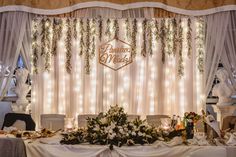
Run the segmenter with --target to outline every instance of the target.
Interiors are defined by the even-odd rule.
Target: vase
[[[192,139],[194,136],[194,123],[192,122],[187,122],[186,125],[186,138],[188,139]]]

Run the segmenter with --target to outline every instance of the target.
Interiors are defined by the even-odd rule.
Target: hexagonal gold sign
[[[116,71],[129,64],[132,63],[132,46],[129,44],[117,38],[115,38],[99,46],[99,63]]]

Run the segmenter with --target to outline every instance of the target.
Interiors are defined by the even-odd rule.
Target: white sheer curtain
[[[212,88],[213,83],[220,59],[222,55],[224,49],[224,45],[226,37],[228,24],[230,19],[230,12],[224,12],[215,14],[206,17],[206,23],[207,27],[206,32],[206,48],[204,77],[204,84],[205,84],[204,88],[205,94],[205,98],[207,97]]]
[[[32,41],[31,30],[31,26],[32,20],[34,16],[33,14],[29,14],[28,16],[28,20],[26,24],[26,29],[22,42],[22,46],[20,52],[21,55],[23,59],[24,63],[24,64],[29,71],[31,70],[31,62],[32,46]]]
[[[26,29],[26,24],[29,20],[29,15],[28,13],[20,12],[5,12],[0,14],[0,59],[3,63],[5,65],[10,67],[10,73],[8,77],[7,78],[1,77],[0,80],[0,100],[3,98],[7,91],[10,82],[10,78],[11,78],[15,68],[16,64],[21,48]]]
[[[232,83],[234,88],[236,89],[236,83],[235,79],[233,75],[236,75],[236,13],[235,11],[231,11],[233,12],[230,12],[230,18],[229,23],[227,29],[224,45],[224,47],[221,58],[221,61],[224,67],[228,72],[230,77],[230,79]]]
[[[185,111],[194,111],[199,112],[202,108],[202,104],[201,100],[203,87],[202,86],[202,76],[198,71],[197,62],[198,58],[195,37],[199,35],[197,31],[198,20],[194,18],[191,19],[192,22],[191,26],[193,31],[192,42],[192,52],[188,57],[187,50],[187,18],[182,18],[183,34],[183,58],[184,76],[180,77],[178,74],[178,64],[179,58],[178,53],[175,55],[167,55],[165,63],[162,62],[162,57],[160,40],[154,44],[154,48],[153,56],[149,56],[145,57],[141,56],[142,34],[142,30],[141,25],[143,18],[138,19],[137,50],[137,55],[132,64],[128,65],[117,71],[115,71],[100,64],[98,58],[98,46],[108,40],[104,39],[100,43],[96,37],[96,45],[95,56],[91,61],[91,74],[87,75],[84,68],[85,67],[84,56],[78,56],[80,41],[71,41],[72,45],[72,70],[71,75],[67,73],[65,67],[66,54],[65,53],[65,44],[64,44],[66,28],[63,27],[62,39],[58,43],[57,56],[52,57],[50,72],[44,71],[44,61],[42,56],[39,56],[38,65],[39,73],[33,76],[33,82],[32,103],[34,119],[38,122],[41,113],[57,113],[66,114],[67,117],[74,117],[79,114],[88,113],[96,113],[107,110],[111,105],[118,104],[124,107],[126,111],[131,114],[147,115],[148,114],[178,114],[182,116]],[[130,41],[126,39],[125,19],[119,19],[120,35],[120,39],[130,43]],[[159,23],[163,19],[157,19]]]

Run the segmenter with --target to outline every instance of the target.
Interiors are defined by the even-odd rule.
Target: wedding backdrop
[[[34,72],[33,79],[33,92],[32,105],[36,107],[37,114],[46,113],[66,113],[67,116],[74,117],[79,114],[86,113],[96,113],[107,110],[111,105],[116,104],[122,105],[129,114],[137,114],[141,115],[154,114],[182,114],[186,111],[199,111],[202,109],[203,97],[202,78],[204,57],[204,20],[201,18],[194,18],[140,19],[102,19],[56,18],[36,18],[33,22],[33,68]],[[133,59],[132,63],[116,71],[113,70],[99,63],[98,46],[103,43],[116,37],[134,46],[132,54]]]

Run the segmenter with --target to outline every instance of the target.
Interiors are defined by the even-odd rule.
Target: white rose
[[[138,136],[142,136],[143,135],[139,130],[138,135]]]
[[[103,117],[105,118],[103,118],[100,120],[102,124],[107,124],[108,121],[107,118]]]
[[[95,131],[99,131],[100,129],[99,125],[94,125],[96,126],[92,129]]]
[[[136,133],[133,131],[131,134],[131,135],[136,136]]]
[[[113,134],[109,134],[108,137],[108,138],[112,140],[112,138],[113,140],[116,135],[116,133],[111,133]]]

